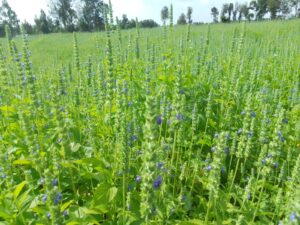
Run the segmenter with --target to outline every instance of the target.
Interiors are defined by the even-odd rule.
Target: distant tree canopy
[[[108,5],[102,1],[96,0],[82,0],[83,4],[83,6],[80,11],[79,24],[79,29],[83,31],[92,31],[103,30],[104,28],[104,13],[106,7],[107,11],[108,11]]]
[[[290,17],[300,17],[300,0],[252,0],[252,1],[241,4],[237,2],[235,4],[231,3],[224,3],[222,6],[220,18],[222,22],[240,21],[244,19],[249,21],[254,20],[261,20],[269,13],[271,19],[275,19],[279,18],[282,19]],[[217,14],[216,7],[213,7],[211,10],[214,22],[217,22]]]
[[[12,34],[14,35],[18,33],[20,28],[19,27],[19,21],[16,14],[9,5],[7,1],[5,0],[3,0],[1,5],[0,8],[0,36],[5,36],[5,32],[4,32],[6,24],[7,25],[8,25],[10,29]]]
[[[165,25],[167,19],[169,19],[169,10],[167,6],[164,6],[161,11],[161,19]]]
[[[186,16],[183,12],[179,17],[177,21],[178,26],[179,25],[182,25],[187,24]]]

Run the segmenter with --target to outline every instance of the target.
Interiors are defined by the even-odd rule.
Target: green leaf
[[[13,193],[14,196],[14,199],[17,199],[19,195],[23,189],[24,187],[27,183],[27,181],[24,181],[22,182],[18,185],[17,186],[14,191],[14,195]]]
[[[24,159],[18,159],[20,160],[15,160],[13,163],[13,165],[30,165],[32,162],[28,160]]]
[[[109,202],[114,201],[112,200],[116,197],[118,190],[116,187],[112,187],[111,189],[110,187],[108,194],[109,192]]]
[[[69,201],[65,203],[62,205],[60,211],[61,209],[61,213],[62,212],[70,206],[74,201],[72,200],[70,201]]]
[[[195,219],[194,220],[186,221],[179,222],[177,225],[201,225],[205,224],[204,221]]]

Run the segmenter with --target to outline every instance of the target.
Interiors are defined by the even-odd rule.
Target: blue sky
[[[134,18],[138,16],[139,20],[151,18],[160,23],[160,11],[163,6],[169,6],[171,2],[173,2],[174,12],[174,21],[176,22],[178,17],[182,12],[185,13],[188,6],[191,6],[193,9],[193,21],[211,22],[212,18],[210,14],[210,9],[214,6],[220,8],[222,4],[230,0],[111,0],[113,5],[114,15],[120,18],[123,14],[127,14],[128,18]],[[47,7],[49,0],[7,0],[11,7],[15,10],[19,17],[22,21],[26,19],[27,21],[32,22],[34,21],[34,15],[39,14],[40,10],[44,9],[47,13],[48,7]],[[105,0],[107,2],[109,1]]]

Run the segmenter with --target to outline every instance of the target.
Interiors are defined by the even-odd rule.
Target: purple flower
[[[293,212],[290,216],[290,220],[291,222],[295,221],[296,217],[296,212]]]
[[[154,189],[155,189],[159,188],[162,182],[162,177],[160,176],[158,176],[154,182],[153,185]]]
[[[183,120],[184,118],[182,114],[177,114],[176,116],[177,120]]]
[[[223,174],[225,172],[225,168],[226,167],[222,166],[221,171]]]
[[[215,152],[216,148],[214,145],[211,149],[212,152]]]
[[[58,192],[54,199],[54,204],[56,205],[60,204],[59,203],[62,199],[62,194],[59,192]]]
[[[242,131],[242,127],[241,129],[240,127],[237,133],[239,135],[241,135]]]
[[[186,197],[185,195],[182,195],[181,200],[183,203],[185,201]]]
[[[160,125],[162,124],[162,118],[163,117],[159,116],[157,118],[157,124]]]
[[[160,162],[157,164],[157,168],[160,169],[163,167],[163,163],[161,162]]]
[[[247,197],[248,200],[252,199],[251,198],[251,194],[248,194]]]
[[[249,131],[248,136],[249,139],[251,139],[253,135],[253,131]]]
[[[59,185],[58,184],[58,180],[57,179],[53,179],[52,181],[52,185],[55,186]]]
[[[230,134],[228,132],[226,135],[226,139],[229,140],[230,140]]]
[[[135,135],[134,134],[131,138],[131,139],[133,142],[137,140],[137,136]]]
[[[46,202],[48,198],[46,194],[45,193],[42,197],[42,201],[45,202]]]
[[[140,183],[141,182],[141,178],[138,174],[135,179],[136,181],[136,182]]]
[[[207,171],[210,171],[212,168],[212,166],[210,165],[206,167]]]
[[[68,216],[68,212],[69,211],[65,210],[64,209],[63,214],[65,217]]]

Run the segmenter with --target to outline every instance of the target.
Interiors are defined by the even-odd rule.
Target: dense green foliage
[[[1,39],[0,66],[0,224],[179,224],[183,225],[212,224],[298,224],[300,219],[300,38],[299,20],[225,25],[164,27],[150,30],[110,31],[110,25],[106,24],[107,32],[94,34],[58,34]]]

